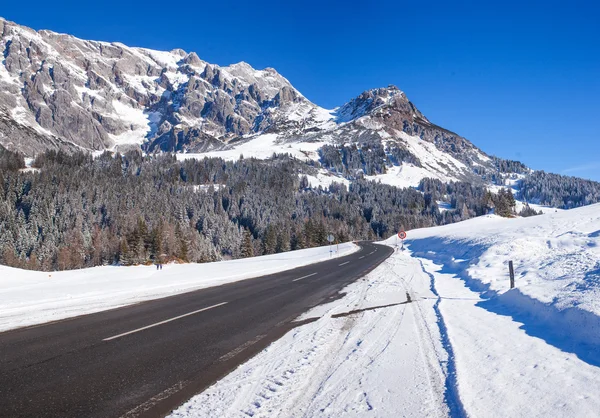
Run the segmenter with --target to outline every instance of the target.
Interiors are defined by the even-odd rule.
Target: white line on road
[[[339,264],[339,266],[341,266],[345,265],[349,263],[349,262],[350,261]]]
[[[159,322],[140,328],[127,332],[103,339],[103,341],[108,341],[122,337],[131,334],[144,330],[157,326],[179,319],[201,312],[214,308],[227,304],[229,302],[224,302],[204,308],[175,317]]]
[[[374,252],[369,253],[370,256],[372,254],[376,251],[372,251]]]
[[[318,273],[313,273],[308,275],[307,275],[293,280],[293,282],[301,280],[306,278],[311,277],[317,274]]]
[[[358,258],[361,259],[362,259],[366,256],[362,256],[360,257]]]

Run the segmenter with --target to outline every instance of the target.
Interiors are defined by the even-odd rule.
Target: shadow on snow
[[[491,289],[490,285],[470,276],[467,270],[472,265],[477,264],[480,257],[489,248],[485,245],[441,238],[429,238],[410,242],[410,249],[414,256],[432,261],[441,268],[438,273],[449,274],[461,279],[467,288],[479,294],[482,300],[475,305],[495,314],[509,317],[521,324],[521,328],[529,335],[540,339],[562,351],[575,354],[579,359],[593,366],[600,367],[600,316],[574,306],[560,310],[555,304],[556,301],[545,303],[524,294],[517,288],[501,293]],[[599,268],[587,273],[584,281],[587,286],[600,287],[600,265]],[[505,278],[508,282],[508,268]],[[511,343],[507,341],[507,346]]]

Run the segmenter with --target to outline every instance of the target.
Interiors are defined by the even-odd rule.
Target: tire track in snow
[[[429,388],[430,400],[433,405],[445,403],[445,400],[443,391],[445,387],[445,373],[442,361],[438,356],[433,334],[428,324],[426,317],[419,300],[415,297],[415,302],[411,308],[413,309],[414,320],[413,324],[418,338],[418,343],[421,360],[425,367],[424,368],[429,384]],[[408,296],[409,293],[416,294],[410,284],[417,275],[412,272],[408,281],[392,269],[392,273],[404,284]],[[444,416],[449,412],[446,408]],[[427,345],[430,349],[426,350]]]
[[[468,416],[461,401],[458,388],[458,381],[456,371],[455,357],[452,345],[450,341],[446,324],[440,310],[439,306],[441,298],[435,286],[435,279],[433,275],[426,270],[421,259],[417,259],[420,264],[422,270],[430,279],[430,291],[438,298],[433,307],[437,318],[437,322],[441,337],[442,346],[448,355],[446,370],[446,377],[444,398],[448,406],[451,418],[462,418]]]

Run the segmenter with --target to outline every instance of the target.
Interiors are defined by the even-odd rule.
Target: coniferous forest
[[[25,165],[22,156],[0,148],[0,263],[10,266],[47,271],[79,268],[108,264],[128,265],[171,260],[205,262],[275,253],[327,244],[326,237],[331,232],[340,241],[386,238],[400,229],[410,229],[446,224],[485,214],[493,207],[502,216],[514,216],[514,198],[509,189],[493,196],[485,187],[464,183],[443,183],[438,180],[424,179],[417,189],[402,189],[358,178],[349,187],[335,182],[327,188],[311,188],[305,175],[315,168],[284,155],[274,155],[270,160],[240,159],[236,161],[213,159],[179,161],[171,154],[148,156],[132,151],[122,155],[107,152],[96,158],[84,153],[69,154],[53,151],[40,154],[33,163],[34,169],[22,170]],[[600,184],[589,182],[595,192],[585,202],[599,201]],[[445,202],[451,209],[439,209],[439,202]],[[544,193],[558,188],[541,187]]]

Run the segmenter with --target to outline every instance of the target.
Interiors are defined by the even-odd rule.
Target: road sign
[[[328,242],[332,243],[335,239],[334,235],[330,234],[327,237]]]
[[[407,237],[407,235],[405,231],[401,231],[399,232],[398,233],[398,237],[403,240]]]

